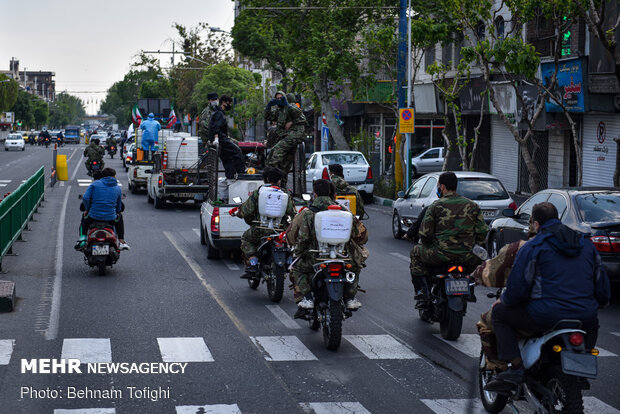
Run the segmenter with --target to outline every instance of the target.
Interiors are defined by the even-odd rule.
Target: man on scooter
[[[101,168],[102,170],[104,166],[103,158],[105,154],[105,150],[99,145],[100,141],[98,138],[94,138],[86,148],[83,155],[87,158],[85,165],[90,176],[92,173],[91,168],[91,164],[94,160],[100,163]]]
[[[117,172],[111,168],[105,168],[100,175],[101,178],[93,182],[88,188],[83,196],[82,203],[85,208],[85,212],[82,217],[80,228],[80,238],[78,242],[75,246],[75,250],[80,250],[86,245],[88,229],[93,222],[98,221],[108,222],[115,227],[120,242],[119,246],[122,251],[131,249],[124,239],[124,222],[121,215],[122,209],[122,191],[115,177]]]
[[[524,381],[525,373],[518,344],[518,331],[526,331],[535,334],[540,334],[548,330],[561,319],[574,319],[582,321],[582,328],[586,333],[585,348],[590,349],[595,346],[598,332],[598,308],[606,306],[610,299],[610,284],[599,255],[591,241],[582,234],[567,227],[560,222],[556,208],[552,203],[545,202],[534,205],[530,220],[537,235],[523,246],[518,252],[505,289],[499,301],[493,306],[492,325],[496,335],[499,359],[512,364],[508,370],[499,374],[484,387],[488,391],[503,391],[511,389]]]

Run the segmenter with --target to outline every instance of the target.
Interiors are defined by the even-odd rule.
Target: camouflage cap
[[[282,94],[280,95],[284,96],[286,95],[284,91],[277,91],[276,94],[273,96],[276,97],[274,96],[278,94]]]

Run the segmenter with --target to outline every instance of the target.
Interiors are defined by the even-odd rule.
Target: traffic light
[[[16,122],[19,127],[23,126],[22,125],[22,121],[21,120],[17,120],[17,122]]]

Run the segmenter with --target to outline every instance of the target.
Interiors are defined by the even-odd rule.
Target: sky
[[[99,104],[105,97],[105,91],[128,72],[134,56],[142,50],[171,50],[175,31],[172,25],[176,22],[191,28],[201,22],[229,31],[234,23],[234,0],[152,0],[148,1],[122,0],[0,0],[0,7],[3,17],[0,27],[0,70],[9,70],[9,61],[13,57],[19,60],[20,71],[55,71],[56,93],[66,90],[88,102],[87,113],[95,114]],[[160,55],[164,67],[169,65],[171,55]]]

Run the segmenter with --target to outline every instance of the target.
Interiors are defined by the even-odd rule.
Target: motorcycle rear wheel
[[[284,285],[285,273],[283,268],[272,263],[272,273],[274,277],[273,279],[267,281],[267,288],[269,297],[272,302],[279,303],[283,296]]]
[[[561,367],[556,365],[548,368],[544,373],[542,382],[545,386],[554,396],[556,401],[551,401],[543,400],[542,403],[549,413],[583,413],[583,396],[578,377],[567,375],[563,373]]]
[[[106,266],[105,262],[101,261],[97,263],[98,272],[99,276],[104,276],[106,273]]]
[[[457,339],[460,335],[462,329],[463,315],[463,311],[455,311],[449,308],[446,308],[443,319],[440,322],[440,331],[441,335],[444,339],[453,341]]]
[[[485,391],[484,386],[494,378],[497,372],[488,370],[485,369],[485,354],[482,350],[479,362],[478,380],[480,396],[482,403],[486,411],[492,414],[496,414],[502,412],[506,405],[508,400],[508,396],[504,394],[500,394],[493,392]]]
[[[323,334],[324,342],[328,350],[337,351],[341,343],[342,331],[342,323],[343,317],[341,301],[335,301],[330,299],[327,308],[322,311],[325,315],[322,323],[323,325]]]

